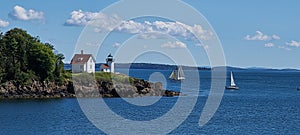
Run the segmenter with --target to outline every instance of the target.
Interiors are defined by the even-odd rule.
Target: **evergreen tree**
[[[23,30],[18,28],[13,28],[15,29],[10,30],[3,35],[3,33],[0,34],[0,56],[1,60],[0,67],[0,76],[1,82],[10,81],[14,81],[18,83],[25,83],[34,80],[38,80],[42,81],[47,80],[53,81],[54,80],[61,80],[62,74],[64,73],[62,60],[65,58],[62,54],[55,55],[53,51],[54,47],[48,43],[42,43],[39,39],[39,37],[33,37]]]
[[[4,56],[3,53],[5,51],[4,46],[2,39],[3,38],[3,34],[4,33],[0,32],[0,83],[4,82],[3,81],[3,77],[5,76],[4,70],[5,66],[5,63],[6,61]]]
[[[56,55],[55,67],[54,74],[55,78],[57,78],[56,82],[57,81],[60,82],[64,79],[62,74],[66,73],[64,71],[64,66],[63,59],[65,58],[63,54],[60,53]]]

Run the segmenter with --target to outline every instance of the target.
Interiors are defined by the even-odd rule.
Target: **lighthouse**
[[[110,72],[113,73],[114,73],[114,60],[112,55],[110,54],[109,54],[106,60],[106,63],[110,69]]]

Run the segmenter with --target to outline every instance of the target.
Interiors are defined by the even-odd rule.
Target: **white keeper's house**
[[[84,54],[83,50],[81,50],[81,54],[75,54],[73,58],[72,59],[70,64],[72,65],[72,72],[75,73],[87,72],[88,73],[94,73],[95,71],[95,65],[96,61],[94,57],[93,58],[92,54]]]

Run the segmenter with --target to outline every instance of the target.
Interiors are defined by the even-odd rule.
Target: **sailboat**
[[[169,78],[173,80],[177,80],[180,81],[185,79],[185,76],[181,65],[180,67],[179,65],[178,70],[173,70],[169,77]]]
[[[240,88],[238,87],[237,87],[234,81],[233,74],[231,71],[231,81],[230,86],[226,86],[226,89],[237,90]]]

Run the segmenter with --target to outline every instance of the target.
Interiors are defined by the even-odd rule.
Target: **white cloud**
[[[270,48],[276,46],[272,43],[266,43],[265,46],[266,47]]]
[[[170,22],[156,21],[151,23],[151,22],[146,21],[142,23],[133,21],[134,20],[131,20],[127,21],[123,21],[116,29],[117,31],[124,32],[132,34],[142,34],[141,38],[163,38],[160,36],[168,35],[173,36],[177,36],[182,37],[186,39],[196,39],[195,35],[199,36],[201,41],[202,40],[209,40],[213,36],[212,32],[205,30],[199,25],[190,26],[182,23],[180,22]],[[146,33],[148,34],[143,34]]]
[[[148,25],[141,24],[143,23],[136,22],[132,20],[128,20],[130,21],[122,21],[121,25],[120,25],[116,28],[119,32],[120,31],[133,34],[143,33],[143,31],[147,31],[152,32],[151,28],[150,31],[147,26]]]
[[[171,49],[180,48],[186,48],[187,47],[185,43],[179,41],[171,42],[170,41],[166,43],[161,45],[162,48],[173,48]]]
[[[9,26],[9,22],[5,21],[0,19],[0,27],[5,27]]]
[[[82,26],[86,25],[91,24],[95,26],[95,31],[100,32],[106,31],[110,31],[114,30],[114,31],[127,33],[132,34],[141,34],[141,38],[162,38],[159,36],[164,35],[179,36],[188,39],[196,39],[193,33],[201,38],[199,40],[207,40],[212,38],[213,33],[209,31],[204,29],[201,25],[196,25],[191,26],[184,24],[180,22],[169,22],[157,21],[151,22],[147,21],[141,22],[137,22],[133,20],[122,20],[119,16],[115,15],[111,16],[103,13],[93,12],[87,12],[80,10],[71,12],[71,16],[67,21],[66,19],[65,25],[76,26]],[[142,35],[146,33],[160,33],[156,34],[148,35],[150,34]],[[114,29],[115,25],[117,27]]]
[[[155,32],[151,33],[143,33],[138,36],[139,39],[166,39],[169,37],[166,35],[161,33]]]
[[[252,40],[265,41],[274,40],[278,40],[281,38],[279,36],[275,35],[270,36],[268,35],[263,34],[261,31],[256,31],[255,35],[252,36],[248,35],[243,39],[248,40]]]
[[[278,46],[278,48],[283,49],[289,51],[291,51],[291,49],[285,46]]]
[[[114,47],[119,47],[123,44],[117,42],[112,45]]]
[[[196,38],[195,36],[201,37],[200,38],[200,40],[208,40],[212,38],[213,34],[212,32],[207,30],[203,29],[201,25],[197,25],[191,26],[184,24],[180,22],[176,22],[176,23],[178,26],[180,30],[183,30],[181,33],[183,37],[191,37]],[[194,36],[193,37],[193,32],[196,35]],[[185,29],[187,30],[184,30]]]
[[[280,38],[280,37],[276,35],[272,35],[272,39],[277,40],[281,39]]]
[[[286,42],[286,45],[294,47],[300,47],[300,42],[298,42],[293,40],[289,42]]]
[[[11,11],[10,13],[10,17],[13,17],[14,19],[23,20],[43,20],[44,18],[44,13],[39,11],[34,11],[36,10],[30,9],[28,10],[20,6],[16,5],[13,9],[12,13]]]
[[[195,46],[203,47],[206,51],[207,50],[209,49],[209,45],[204,45],[200,43],[196,43],[198,44],[195,44]]]
[[[109,16],[100,12],[87,12],[80,10],[76,11],[73,11],[69,14],[71,15],[69,19],[66,20],[65,25],[72,26],[84,26],[89,24],[95,26],[95,31],[98,32],[110,31],[114,29],[114,26],[121,22],[121,19],[117,16],[115,15]]]

